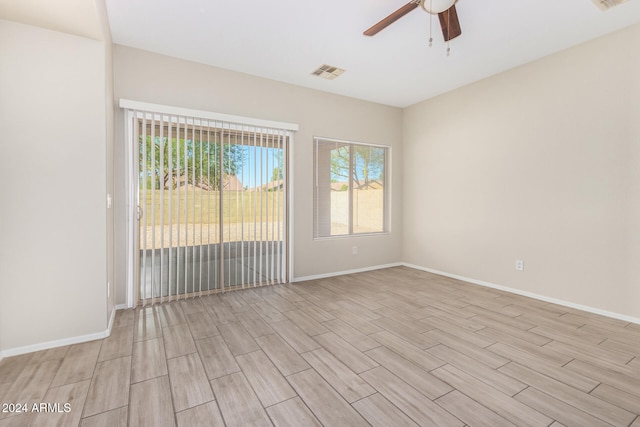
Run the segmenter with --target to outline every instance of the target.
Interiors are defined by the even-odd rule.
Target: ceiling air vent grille
[[[604,11],[620,5],[628,0],[592,0],[594,4]]]
[[[324,64],[319,67],[310,74],[320,77],[325,79],[332,80],[338,77],[343,74],[346,70],[333,66]]]

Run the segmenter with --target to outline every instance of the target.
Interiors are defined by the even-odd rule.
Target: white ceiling
[[[93,0],[0,0],[0,19],[13,21],[88,38],[99,40],[104,38],[101,25],[99,12]]]
[[[463,34],[451,42],[451,56],[447,57],[437,17],[433,20],[434,46],[428,48],[429,14],[418,8],[373,37],[362,36],[363,31],[405,4],[409,0],[325,0],[321,1],[289,0],[253,1],[225,0],[106,0],[113,41],[117,43],[294,84],[398,107],[404,107],[624,27],[640,22],[640,0],[631,0],[603,13],[589,0],[458,0],[457,9]],[[340,77],[331,81],[311,76],[310,72],[322,64],[334,65],[348,70]]]
[[[433,19],[434,47],[428,48],[429,15],[418,8],[372,38],[363,36],[363,31],[404,4],[409,0],[326,0],[322,1],[276,0],[257,2],[222,0],[106,0],[113,42],[307,87],[395,106],[404,107],[472,82],[630,25],[640,22],[640,0],[632,0],[603,13],[589,0],[459,0],[457,8],[463,34],[451,42],[452,55],[447,57],[437,18]],[[11,20],[96,39],[103,38],[95,0],[0,0],[0,18]],[[324,63],[347,69],[346,73],[332,82],[311,76],[310,72]]]

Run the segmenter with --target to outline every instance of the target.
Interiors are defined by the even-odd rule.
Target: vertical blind
[[[142,305],[233,289],[287,282],[288,276],[288,150],[292,137],[292,130],[182,115],[128,108],[129,131],[137,156],[139,243],[138,302]]]

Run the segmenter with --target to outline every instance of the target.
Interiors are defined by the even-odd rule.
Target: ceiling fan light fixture
[[[432,15],[436,15],[443,12],[447,10],[457,3],[457,0],[420,0],[420,6],[428,13]]]
[[[628,0],[592,0],[594,4],[599,7],[602,11],[608,10],[616,6],[618,6],[627,1]]]

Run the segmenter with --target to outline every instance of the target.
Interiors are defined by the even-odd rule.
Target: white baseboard
[[[640,318],[620,314],[588,306],[578,304],[512,288],[484,281],[466,277],[408,263],[399,262],[395,263],[374,266],[357,269],[293,278],[292,283],[314,280],[370,271],[393,267],[404,266],[482,286],[532,298],[539,300],[564,306],[640,325]],[[114,307],[110,316],[107,331],[57,340],[0,351],[0,361],[4,358],[37,351],[86,342],[109,337],[113,326],[116,310],[127,309],[126,303]]]
[[[7,357],[49,349],[96,340],[105,338],[109,336],[109,330],[97,333],[51,341],[20,347],[10,349],[0,352],[0,359]]]
[[[115,318],[116,311],[121,308],[117,305],[112,311],[109,319],[107,331],[97,333],[51,341],[10,349],[4,351],[0,351],[0,361],[4,358],[37,351],[46,350],[63,346],[76,344],[101,339],[108,338],[111,334]]]
[[[470,283],[503,291],[547,302],[604,316],[619,320],[636,324],[640,324],[640,318],[629,316],[592,307],[574,303],[567,301],[549,297],[496,284],[466,277],[408,263],[401,263],[401,265],[439,275],[463,281]]]
[[[387,268],[396,267],[401,266],[406,264],[399,262],[398,263],[394,263],[374,266],[344,271],[328,273],[310,276],[298,277],[293,278],[292,283],[314,280],[339,276],[357,273],[372,271]]]
[[[111,335],[112,330],[115,318],[115,316],[117,308],[115,306],[111,311],[111,312],[108,324],[107,333],[107,337]]]

